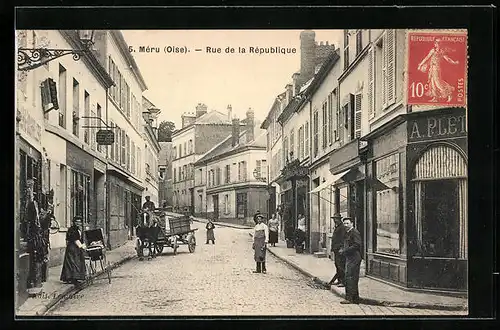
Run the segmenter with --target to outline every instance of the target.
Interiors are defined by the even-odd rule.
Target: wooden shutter
[[[394,29],[389,29],[386,33],[387,49],[386,53],[387,59],[387,106],[389,106],[395,102],[395,84],[396,86],[395,80],[396,76],[395,71],[395,64],[396,56],[395,52],[396,40],[396,34]]]
[[[348,121],[349,121],[348,125],[349,135],[349,139],[352,140],[355,138],[355,98],[354,94],[349,94],[348,113]]]
[[[384,111],[387,106],[387,81],[388,83],[387,74],[387,62],[388,64],[387,57],[387,32],[384,32],[382,39],[382,71],[382,89],[381,93],[382,101],[382,108]]]
[[[362,108],[361,104],[362,100],[362,94],[358,92],[355,96],[355,109],[354,107],[355,113],[354,117],[355,125],[355,138],[359,138],[361,135],[361,128],[362,112]]]
[[[374,58],[375,53],[373,47],[369,49],[368,54],[368,67],[369,65],[368,74],[368,101],[369,117],[370,119],[375,117],[375,87],[374,83],[375,77],[375,56]]]

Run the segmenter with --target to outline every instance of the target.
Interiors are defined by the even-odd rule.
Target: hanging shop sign
[[[96,138],[97,144],[102,145],[112,145],[115,141],[114,132],[111,130],[99,130],[96,134]]]

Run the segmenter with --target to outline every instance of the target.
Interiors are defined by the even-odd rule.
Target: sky
[[[254,110],[256,119],[260,121],[264,120],[276,96],[284,91],[286,85],[292,81],[292,74],[300,69],[300,30],[162,30],[150,31],[122,30],[125,40],[134,50],[132,54],[149,89],[143,94],[162,111],[158,118],[158,122],[165,120],[173,121],[177,128],[181,128],[181,114],[187,112],[195,112],[195,108],[198,103],[205,103],[210,111],[214,109],[227,114],[227,105],[232,105],[232,114],[242,119],[249,108]],[[340,30],[315,30],[317,42],[328,42],[338,48],[341,35]],[[295,54],[255,54],[249,52],[250,48],[269,47],[296,48]],[[167,46],[189,49],[189,53],[165,53]],[[156,48],[160,48],[160,53],[139,51],[140,46]],[[206,47],[221,48],[221,53],[207,53]],[[227,47],[234,48],[234,53],[225,53]],[[246,50],[244,54],[239,52],[240,47]]]

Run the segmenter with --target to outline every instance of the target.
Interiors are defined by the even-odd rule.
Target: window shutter
[[[395,102],[395,80],[396,76],[395,71],[395,64],[396,56],[395,52],[396,40],[396,34],[394,29],[390,29],[386,31],[387,37],[386,36],[387,41],[387,74],[387,106],[389,106]]]
[[[375,117],[375,88],[374,84],[375,74],[375,60],[374,56],[375,52],[374,51],[371,47],[368,53],[368,64],[369,68],[368,79],[369,80],[368,85],[368,101],[369,117],[370,119]]]
[[[386,110],[385,109],[387,106],[387,80],[388,82],[387,75],[387,62],[388,64],[387,55],[387,32],[384,32],[382,39],[383,39],[382,50],[382,103],[382,109]]]
[[[349,139],[352,140],[355,138],[355,98],[354,94],[349,94],[348,113],[348,121],[349,121],[348,125],[349,135]]]
[[[355,95],[355,138],[359,138],[361,135],[361,128],[362,112],[362,108],[361,103],[362,99],[362,95],[363,94],[359,93]]]

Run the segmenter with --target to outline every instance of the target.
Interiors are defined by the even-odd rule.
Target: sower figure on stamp
[[[335,228],[332,237],[332,241],[331,250],[334,255],[334,262],[336,270],[336,273],[329,283],[331,285],[336,285],[343,288],[345,281],[345,256],[339,252],[343,247],[346,230],[343,224],[341,215],[337,213],[332,217],[335,222]]]
[[[268,227],[263,221],[263,216],[259,216],[255,219],[259,222],[254,228],[254,240],[253,244],[254,254],[254,259],[256,262],[256,269],[253,273],[266,273],[267,270],[265,262],[266,260],[266,255],[267,245],[269,238],[269,232]]]
[[[358,287],[361,259],[361,248],[362,244],[361,240],[361,236],[358,230],[354,227],[352,218],[346,217],[343,221],[346,231],[343,248],[339,252],[344,255],[346,260],[345,269],[345,278],[346,300],[341,302],[341,304],[359,304],[359,292]]]

